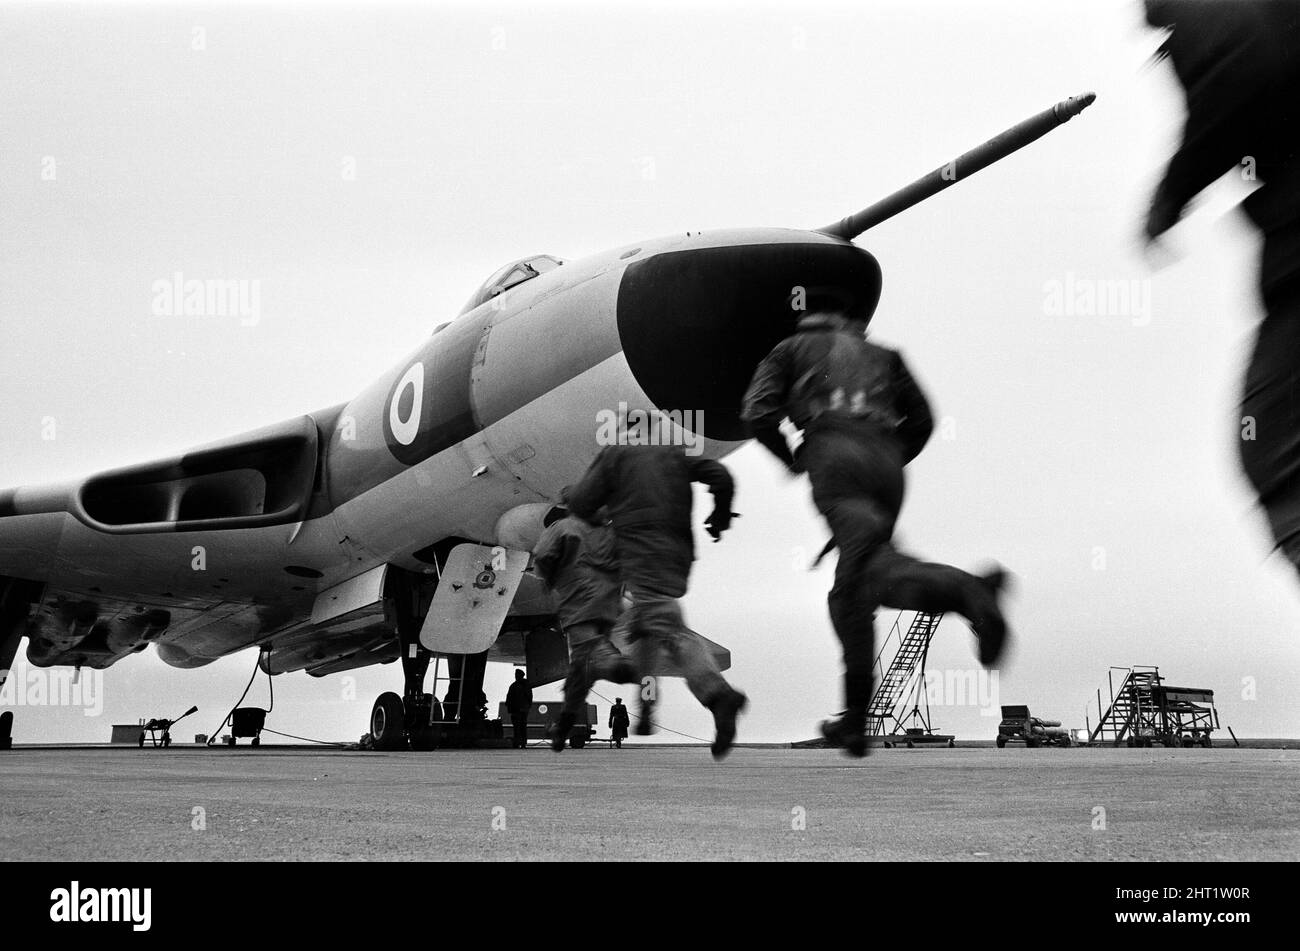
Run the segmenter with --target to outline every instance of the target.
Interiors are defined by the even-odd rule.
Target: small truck
[[[1067,747],[1072,743],[1069,731],[1063,728],[1060,721],[1045,720],[1031,715],[1027,706],[1019,705],[1003,705],[1001,709],[1003,718],[999,725],[995,743],[998,748],[1003,748],[1010,742],[1023,742],[1027,748],[1052,745]]]

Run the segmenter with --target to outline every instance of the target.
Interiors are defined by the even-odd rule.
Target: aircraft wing
[[[731,655],[728,649],[693,630],[686,628],[685,636],[697,642],[711,655],[721,671],[729,670],[731,663]],[[655,676],[663,676],[682,677],[683,673],[673,660],[660,652],[655,657],[647,674]],[[635,645],[629,640],[626,628],[621,625],[616,627],[613,636],[614,644],[624,653],[635,656]]]
[[[526,639],[523,630],[507,628],[489,651],[488,660],[527,666],[529,682],[537,687],[562,680],[567,674],[568,660],[567,647],[560,628],[551,617],[542,626],[529,628]],[[730,650],[688,628],[685,635],[700,642],[713,657],[720,670],[726,671],[731,665]],[[658,677],[682,677],[682,672],[670,658],[659,652],[645,674]],[[633,644],[628,638],[626,628],[621,625],[615,628],[612,637],[616,647],[629,656],[636,657]]]

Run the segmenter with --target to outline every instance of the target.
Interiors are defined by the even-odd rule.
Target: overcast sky
[[[1012,612],[1018,647],[994,698],[1079,727],[1109,665],[1155,664],[1176,684],[1214,688],[1223,720],[1241,736],[1300,735],[1300,586],[1275,555],[1236,468],[1236,397],[1249,334],[1260,313],[1253,293],[1257,240],[1230,208],[1246,186],[1225,181],[1172,237],[1181,258],[1153,273],[1135,240],[1149,188],[1178,134],[1182,99],[1168,69],[1146,64],[1156,43],[1135,3],[907,3],[825,5],[584,4],[395,6],[2,6],[0,14],[0,486],[42,483],[141,461],[349,399],[457,310],[485,277],[505,261],[540,251],[573,258],[662,233],[745,225],[815,227],[850,213],[1052,102],[1091,88],[1099,100],[1081,117],[1013,157],[859,238],[885,270],[875,337],[902,348],[943,422],[910,474],[899,536],[911,551],[969,567],[994,556],[1020,575]],[[704,544],[685,605],[690,624],[733,650],[732,680],[752,697],[741,740],[800,740],[840,706],[839,653],[824,610],[833,565],[804,570],[826,536],[802,482],[788,481],[756,446],[730,456],[742,517],[721,545]],[[181,734],[211,730],[237,697],[255,661],[249,652],[196,671],[171,670],[150,652],[107,671],[103,715],[56,709],[18,711],[18,740],[107,740],[108,725],[200,707]],[[271,727],[290,733],[355,740],[378,692],[401,688],[397,664],[338,677],[279,676]],[[174,274],[260,281],[261,321],[152,317],[151,285]],[[1125,314],[1061,313],[1052,300],[1098,281],[1140,282]],[[970,632],[953,617],[943,622],[929,664],[949,677],[977,669]],[[989,739],[997,725],[970,696],[933,709],[936,728]],[[710,720],[675,682],[661,713],[667,727],[710,737]],[[487,681],[494,709],[510,676],[502,666]]]

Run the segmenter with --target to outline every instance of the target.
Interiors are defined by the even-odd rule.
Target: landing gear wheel
[[[1209,734],[1203,734],[1199,741],[1199,745],[1204,748],[1212,748],[1212,742]]]
[[[260,746],[260,737],[254,737],[251,741],[251,746],[256,747]]]
[[[572,736],[569,740],[569,744],[572,749],[581,749],[585,746],[586,740],[583,738],[576,736]]]
[[[388,751],[399,750],[406,747],[406,739],[403,727],[404,709],[402,698],[394,692],[386,692],[378,697],[372,709],[370,731],[375,750]]]
[[[955,747],[955,739],[950,739],[947,743],[947,747],[951,749]]]
[[[1006,737],[999,735],[995,740],[996,747],[1000,749],[1005,747],[1007,742]]]

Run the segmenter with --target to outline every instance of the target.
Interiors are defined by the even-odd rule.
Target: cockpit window
[[[547,255],[540,255],[528,260],[530,264],[538,274],[546,273],[562,265],[564,262],[560,259]]]
[[[565,263],[561,259],[548,255],[537,255],[510,263],[501,268],[485,281],[467,303],[461,312],[463,314],[479,306],[488,300],[526,281],[555,269]]]

